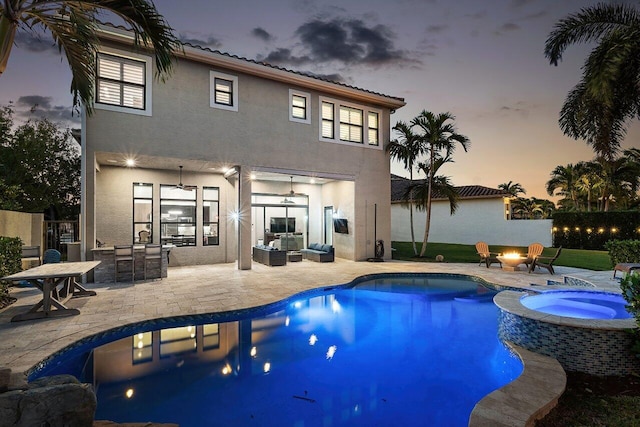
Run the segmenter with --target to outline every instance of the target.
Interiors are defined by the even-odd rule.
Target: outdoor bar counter
[[[93,260],[102,262],[93,270],[94,280],[95,283],[114,283],[115,266],[114,247],[102,247],[92,249]],[[161,269],[158,276],[157,260],[150,261],[147,271],[147,278],[163,278],[167,277],[169,254],[174,245],[162,245]],[[144,272],[145,254],[144,245],[134,245],[135,267],[135,280],[144,280]],[[119,266],[118,279],[119,282],[131,282],[131,277],[130,268],[127,261]]]

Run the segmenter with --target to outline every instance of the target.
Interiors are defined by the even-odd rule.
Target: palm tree
[[[466,152],[470,144],[469,140],[466,136],[457,133],[455,125],[451,122],[455,120],[454,116],[448,112],[437,114],[425,110],[411,121],[412,126],[420,128],[421,133],[420,138],[429,154],[429,164],[427,181],[428,187],[426,209],[426,217],[425,232],[420,253],[421,258],[425,254],[429,233],[431,214],[431,202],[432,198],[436,158],[439,156],[444,159],[451,159],[451,156],[455,150],[456,144],[460,144]],[[444,149],[445,155],[440,154]]]
[[[533,198],[528,199],[524,198],[517,198],[514,204],[514,212],[518,214],[521,218],[534,219],[536,215],[543,216],[544,214],[543,206],[538,199],[531,197]]]
[[[640,116],[640,13],[632,5],[599,3],[593,6],[583,8],[580,12],[568,16],[557,23],[547,39],[545,46],[545,55],[552,65],[557,65],[568,46],[577,43],[598,43],[585,61],[582,79],[568,95],[560,115],[560,125],[564,133],[576,139],[583,138],[594,150],[597,155],[609,161],[613,160],[618,152],[630,119]]]
[[[575,209],[579,210],[578,191],[576,184],[581,174],[573,164],[569,164],[565,166],[557,166],[551,173],[551,179],[546,184],[547,193],[551,196],[553,196],[555,191],[559,189],[557,195],[563,196],[571,201]]]
[[[94,80],[96,73],[96,54],[98,47],[98,13],[109,12],[122,19],[126,25],[134,34],[134,43],[138,46],[152,47],[155,53],[156,77],[163,78],[170,73],[173,63],[173,52],[181,48],[181,44],[174,35],[172,29],[158,12],[152,0],[26,0],[0,0],[0,76],[6,68],[17,30],[21,29],[35,33],[40,30],[50,33],[59,50],[64,52],[72,72],[71,92],[74,97],[74,107],[78,107],[81,101],[89,114],[93,111],[91,102],[94,94]]]
[[[503,183],[498,185],[498,188],[508,193],[513,197],[518,197],[519,193],[526,194],[526,190],[522,187],[520,183],[513,183],[513,181],[509,181],[508,183]]]
[[[582,170],[581,174],[578,178],[575,185],[577,190],[583,193],[586,193],[587,198],[586,203],[586,208],[587,212],[591,211],[592,199],[595,190],[601,189],[603,181],[598,172],[600,165],[594,162],[580,162],[576,165],[578,170]]]
[[[625,207],[625,201],[632,199],[637,189],[638,169],[623,156],[612,161],[608,161],[602,158],[596,159],[601,167],[600,171],[603,181],[601,197],[602,201],[601,209],[608,212],[610,208],[610,203],[612,199],[621,207]]]
[[[435,175],[431,187],[431,194],[436,194],[448,199],[450,208],[450,214],[454,215],[458,207],[459,197],[459,193],[457,189],[452,183],[449,177],[441,175]],[[422,211],[426,211],[429,204],[429,180],[421,180],[408,187],[403,198],[410,199],[414,201],[418,210]],[[450,159],[438,157],[434,163],[434,174],[444,164],[451,161]],[[417,166],[419,171],[423,172],[426,176],[430,176],[429,165],[421,161]]]
[[[424,154],[424,147],[416,134],[414,134],[410,126],[404,122],[400,121],[392,128],[399,133],[399,139],[393,140],[387,145],[387,150],[390,154],[391,158],[403,163],[405,170],[409,171],[409,181],[410,187],[413,183],[413,171],[418,157]],[[413,215],[413,199],[410,197],[406,197],[410,212],[410,221],[411,237],[414,255],[418,255],[415,239]]]

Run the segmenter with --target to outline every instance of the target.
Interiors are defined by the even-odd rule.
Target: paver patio
[[[27,310],[41,298],[41,292],[34,288],[12,288],[11,295],[18,298],[16,303],[0,311],[0,366],[12,368],[14,372],[25,371],[52,353],[86,336],[130,323],[162,317],[224,311],[251,307],[278,301],[301,291],[327,285],[346,283],[359,276],[375,273],[396,272],[436,272],[475,275],[495,284],[527,288],[530,284],[545,285],[549,279],[560,281],[563,275],[581,276],[601,288],[612,290],[619,289],[619,282],[611,280],[612,272],[594,272],[559,266],[556,276],[541,272],[532,273],[503,271],[496,265],[489,269],[475,264],[424,263],[395,261],[380,263],[356,262],[337,259],[334,263],[299,262],[280,267],[270,267],[255,263],[251,270],[238,271],[234,263],[203,266],[171,267],[167,279],[132,283],[104,284],[88,283],[86,287],[97,292],[97,296],[69,300],[67,306],[80,309],[80,315],[68,317],[11,323],[10,319],[16,314]]]

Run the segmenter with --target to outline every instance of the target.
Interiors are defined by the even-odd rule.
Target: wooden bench
[[[635,270],[640,270],[640,263],[619,263],[615,265],[614,270],[613,277],[615,280],[616,276],[616,272],[619,271],[629,274],[633,272]]]

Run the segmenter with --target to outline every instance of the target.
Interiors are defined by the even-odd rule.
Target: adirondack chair
[[[482,265],[482,263],[485,263],[488,269],[492,263],[499,263],[501,267],[502,265],[501,261],[497,257],[498,253],[494,252],[490,252],[487,242],[477,242],[475,246],[478,254],[480,258],[480,261],[479,265]]]
[[[540,267],[545,268],[548,270],[551,275],[555,274],[554,267],[553,269],[553,264],[557,259],[560,255],[563,246],[560,246],[557,251],[553,257],[537,256],[529,266],[528,272],[530,273],[535,270],[536,267]]]
[[[535,258],[536,258],[542,254],[544,247],[541,243],[535,243],[529,244],[528,250],[527,257],[524,262],[528,268]]]

